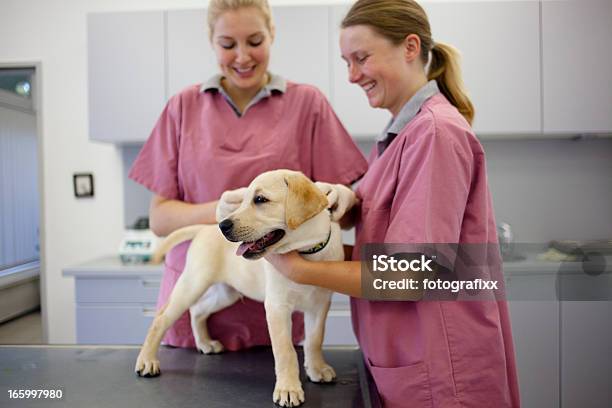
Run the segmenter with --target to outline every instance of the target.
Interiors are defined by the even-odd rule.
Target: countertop
[[[100,277],[133,276],[161,276],[164,269],[164,264],[135,263],[129,264],[122,263],[119,256],[108,255],[103,257],[98,258],[63,269],[63,276],[75,276]]]
[[[537,259],[547,249],[545,244],[521,244],[515,246],[513,260],[504,260],[503,267],[506,290],[502,297],[508,300],[612,300],[612,256],[608,255],[595,256],[586,261],[572,261],[556,262]],[[163,273],[163,265],[137,264],[123,264],[117,256],[107,256],[64,269],[63,276],[73,276],[80,279],[113,278],[137,278],[145,280],[158,281]],[[338,294],[334,294],[333,309],[348,309],[348,299]]]
[[[275,381],[272,352],[269,346],[216,355],[201,355],[194,350],[162,347],[159,353],[162,375],[154,378],[140,378],[134,372],[134,365],[139,351],[137,347],[21,346],[0,346],[0,407],[32,407],[37,406],[71,408],[138,407],[204,407],[208,408],[225,407],[273,407],[272,394]],[[345,407],[370,407],[368,391],[361,392],[360,381],[367,385],[360,350],[348,348],[326,348],[324,353],[329,362],[335,369],[338,377],[333,384],[315,384],[306,380],[303,367],[301,373],[306,401],[302,407],[340,408]],[[62,400],[9,400],[8,389],[62,389],[63,395]],[[303,355],[302,350],[297,348],[302,367]]]
[[[140,276],[161,276],[164,268],[163,264],[125,264],[121,262],[118,256],[109,255],[65,268],[62,272],[64,276],[95,277]],[[544,251],[542,246],[522,245],[515,252],[514,260],[506,260],[503,264],[504,274],[509,275],[536,274],[556,274],[560,271],[583,273],[583,261],[576,261],[558,262],[538,260],[537,256]],[[609,271],[612,267],[612,256],[603,256],[604,269]]]
[[[538,257],[548,249],[546,245],[521,243],[516,245],[513,254],[509,257],[513,260],[504,260],[503,267],[505,275],[514,275],[518,276],[528,274],[549,274],[568,273],[583,274],[585,270],[590,271],[594,268],[601,268],[602,272],[605,271],[610,272],[612,268],[612,255],[603,255],[592,257],[585,261],[582,260],[557,262],[538,259]]]

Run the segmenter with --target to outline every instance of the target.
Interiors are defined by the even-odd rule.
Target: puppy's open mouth
[[[255,241],[247,242],[243,242],[238,248],[236,252],[237,255],[242,256],[247,259],[261,256],[265,251],[266,248],[276,243],[282,239],[285,234],[285,231],[281,229],[277,229],[267,234]]]

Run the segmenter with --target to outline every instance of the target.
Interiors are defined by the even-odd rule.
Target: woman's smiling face
[[[219,17],[214,25],[212,40],[218,63],[225,80],[225,86],[243,91],[251,91],[260,89],[267,81],[267,71],[270,55],[270,48],[272,40],[272,34],[267,26],[263,14],[255,7],[243,7],[238,9],[226,11]]]
[[[366,93],[370,106],[389,110],[395,116],[409,98],[409,93],[411,88],[408,84],[410,76],[410,71],[406,62],[404,46],[395,45],[390,41],[377,33],[367,25],[356,25],[342,29],[340,37],[340,45],[342,57],[347,63],[350,82],[359,85]]]

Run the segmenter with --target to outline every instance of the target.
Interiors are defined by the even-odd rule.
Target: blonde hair
[[[450,102],[470,124],[472,124],[475,112],[472,104],[466,93],[461,75],[459,61],[460,56],[457,50],[448,44],[434,43],[427,15],[421,6],[413,0],[358,0],[351,8],[341,23],[342,28],[359,25],[369,26],[380,35],[388,39],[395,45],[403,43],[406,37],[411,34],[416,34],[421,40],[421,61],[425,67],[429,61],[429,52],[431,52],[431,62],[427,74],[428,80],[436,80],[440,90]]]
[[[224,12],[232,10],[237,10],[241,8],[250,7],[256,8],[258,10],[262,13],[267,29],[271,35],[273,31],[272,13],[267,0],[210,0],[208,8],[207,20],[209,31],[209,38],[211,41],[214,33],[214,26],[219,18]]]

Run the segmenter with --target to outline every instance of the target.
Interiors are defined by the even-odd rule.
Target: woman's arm
[[[296,250],[286,254],[269,254],[264,257],[271,263],[285,276],[296,283],[317,286],[354,297],[361,297],[361,263],[358,261],[319,261],[315,262],[309,261],[301,257]]]
[[[189,225],[200,224],[212,224],[216,223],[215,212],[218,201],[213,201],[200,204],[192,204],[177,200],[168,199],[158,195],[154,195],[151,201],[149,213],[151,230],[158,236],[165,236],[178,229]]]

